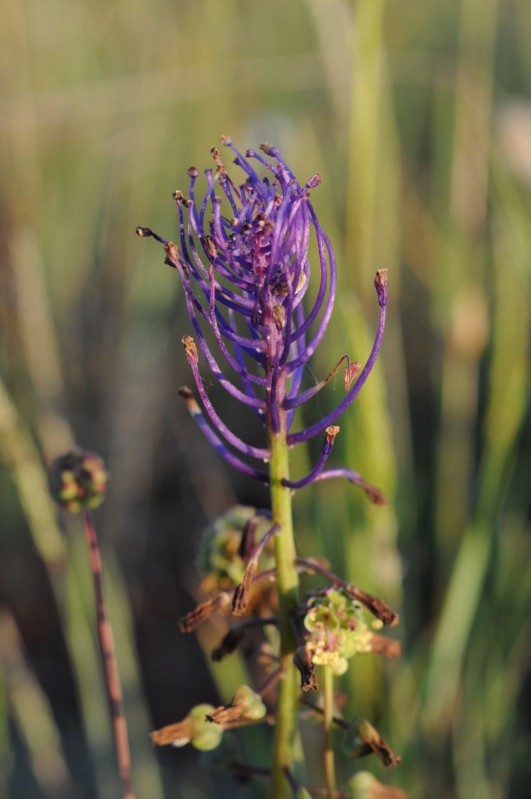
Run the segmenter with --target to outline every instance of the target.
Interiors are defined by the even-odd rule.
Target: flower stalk
[[[69,513],[82,514],[84,532],[87,541],[90,566],[93,582],[98,642],[102,661],[106,689],[110,711],[123,799],[135,799],[131,781],[131,766],[127,725],[123,709],[122,693],[117,662],[115,654],[112,627],[107,615],[104,591],[102,562],[97,535],[91,511],[101,505],[105,498],[108,476],[103,460],[97,454],[78,448],[57,457],[50,466],[48,475],[50,492],[59,506]]]
[[[334,697],[333,670],[327,666],[322,667],[323,680],[322,681],[323,705],[323,768],[328,795],[328,799],[334,799],[336,787],[335,766],[335,759],[332,741],[332,731],[334,720]]]
[[[107,616],[104,592],[101,558],[97,536],[90,511],[84,511],[83,516],[84,530],[88,546],[91,571],[93,580],[97,620],[97,629],[98,641],[103,665],[106,688],[109,701],[117,759],[123,799],[135,799],[131,781],[131,765],[127,725],[123,710],[122,692],[114,647],[112,628]]]
[[[286,771],[291,769],[293,764],[293,751],[298,703],[297,671],[294,664],[295,640],[293,625],[293,617],[299,602],[299,580],[296,564],[296,553],[293,527],[291,490],[283,485],[283,480],[289,479],[288,451],[284,428],[279,433],[270,435],[271,458],[270,465],[270,489],[273,521],[279,525],[279,531],[275,540],[275,552],[277,567],[278,612],[280,640],[280,664],[282,672],[278,697],[273,755],[272,776],[272,797],[280,799],[290,797],[292,792],[286,777]]]

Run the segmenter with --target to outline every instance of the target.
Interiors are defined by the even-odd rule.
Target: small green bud
[[[201,704],[196,706],[190,711],[189,718],[192,724],[193,729],[190,742],[192,746],[200,751],[210,751],[218,747],[221,742],[223,735],[223,728],[219,725],[213,722],[209,721],[206,717],[212,713],[215,708],[209,704]]]
[[[55,459],[50,466],[48,475],[50,492],[57,503],[64,509],[72,513],[78,513],[84,510],[97,508],[104,501],[108,475],[103,460],[96,454],[80,449],[76,449]]]
[[[244,684],[237,689],[232,700],[232,706],[241,708],[243,717],[250,720],[257,720],[261,719],[266,715],[267,711],[266,707],[259,694],[253,691],[249,686]]]

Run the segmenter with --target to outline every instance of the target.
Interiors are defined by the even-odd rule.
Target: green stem
[[[280,656],[280,664],[282,675],[280,682],[276,720],[272,772],[272,799],[289,799],[292,795],[292,790],[286,776],[287,771],[292,771],[294,758],[293,753],[298,703],[297,673],[293,661],[296,644],[292,622],[292,615],[297,607],[299,599],[299,580],[295,563],[296,553],[293,529],[291,499],[291,490],[282,485],[281,480],[289,478],[288,459],[288,451],[285,429],[277,434],[271,434],[270,439],[271,456],[270,465],[270,476],[272,515],[273,521],[279,525],[279,531],[275,539],[275,548],[279,610]]]
[[[323,681],[322,684],[324,717],[323,718],[323,730],[324,734],[323,747],[323,764],[325,780],[327,791],[327,796],[331,799],[335,796],[335,767],[334,752],[332,742],[332,733],[334,704],[333,683],[333,673],[330,667],[324,666],[322,670]]]

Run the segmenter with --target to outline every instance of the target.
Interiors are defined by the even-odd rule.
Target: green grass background
[[[60,739],[56,707],[33,660],[58,635],[70,657],[101,797],[118,795],[111,740],[91,624],[90,582],[77,523],[58,518],[48,499],[42,464],[75,442],[104,454],[112,476],[108,502],[97,515],[132,738],[134,779],[139,798],[214,796],[213,784],[193,759],[177,751],[155,756],[146,735],[153,724],[176,720],[189,702],[219,693],[227,701],[242,671],[237,661],[213,675],[200,649],[177,632],[176,617],[191,605],[191,563],[200,526],[236,500],[263,502],[265,498],[214,460],[180,408],[175,387],[188,380],[179,338],[189,331],[175,275],[162,266],[159,250],[133,236],[136,224],[150,225],[168,237],[177,235],[172,190],[185,187],[186,167],[209,165],[208,148],[227,132],[243,147],[273,140],[302,180],[319,170],[324,180],[312,199],[336,250],[340,290],[333,325],[313,367],[324,375],[344,352],[362,360],[370,345],[377,309],[371,281],[376,268],[389,268],[391,301],[381,362],[352,410],[344,416],[334,456],[383,488],[392,502],[387,509],[371,508],[351,487],[334,482],[301,493],[295,504],[301,552],[324,555],[351,579],[387,598],[401,610],[402,661],[383,665],[371,658],[354,662],[343,687],[349,696],[348,713],[370,715],[404,760],[397,772],[383,777],[407,788],[410,799],[523,799],[529,792],[531,542],[529,524],[530,427],[529,388],[531,237],[531,5],[525,0],[400,0],[154,0],[150,3],[1,0],[0,227],[0,758],[0,797],[78,797]],[[294,468],[303,467],[311,452],[294,455]],[[259,738],[247,754],[260,759]]]

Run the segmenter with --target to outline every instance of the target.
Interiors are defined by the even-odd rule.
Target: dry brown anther
[[[174,243],[169,240],[164,246],[167,262],[176,269],[180,261],[179,253],[178,249]]]
[[[310,656],[305,646],[301,646],[297,647],[294,658],[294,664],[299,671],[301,676],[301,687],[304,692],[313,691],[317,691],[318,685],[315,673],[315,668]]]
[[[367,749],[376,755],[386,767],[393,767],[401,763],[401,759],[381,737],[375,727],[367,719],[359,719],[350,726],[355,731],[356,739],[358,743],[359,755],[355,745],[350,753],[354,756],[366,754]]]
[[[255,536],[259,521],[259,516],[255,515],[247,522],[244,528],[238,551],[239,557],[246,563],[248,562],[253,552],[256,545]]]
[[[340,431],[340,427],[336,425],[332,425],[327,427],[325,431],[325,435],[327,443],[331,446],[334,442],[336,437]]]
[[[310,189],[314,188],[320,184],[322,180],[320,173],[316,173],[307,181],[306,186],[306,188]]]
[[[230,604],[230,593],[222,592],[196,606],[193,610],[179,619],[179,628],[184,633],[188,633],[194,630],[200,624],[215,613],[221,612],[228,608]]]
[[[276,304],[273,308],[272,316],[276,327],[279,332],[284,328],[286,315],[285,310],[285,306]]]
[[[355,379],[359,373],[361,369],[361,364],[356,361],[355,362],[349,363],[345,370],[344,379],[344,383],[345,391],[349,391]]]
[[[396,626],[399,621],[399,615],[381,599],[370,594],[352,583],[344,583],[345,590],[350,597],[359,601],[377,618],[382,621],[385,626]]]
[[[217,257],[218,253],[216,246],[211,236],[208,235],[204,237],[204,243],[206,252],[209,258],[213,260]]]
[[[198,355],[197,348],[194,338],[186,334],[182,339],[182,343],[185,350],[186,358],[187,356],[188,361],[197,362],[198,360]]]
[[[177,203],[181,203],[185,208],[188,208],[192,205],[192,201],[183,194],[181,190],[177,190],[172,193],[173,198]]]
[[[210,147],[210,153],[216,164],[216,174],[219,175],[225,174],[225,168],[223,163],[221,159],[221,151],[215,146]]]
[[[256,573],[258,565],[258,559],[252,558],[249,562],[246,569],[241,583],[235,589],[232,601],[232,611],[233,615],[240,617],[245,615],[247,611],[249,601],[250,585]]]
[[[135,230],[136,234],[140,237],[150,237],[154,234],[153,233],[150,228],[143,226],[137,226]]]
[[[273,147],[269,143],[265,142],[259,145],[260,150],[262,150],[265,154],[270,156],[274,156]]]
[[[243,616],[247,611],[250,593],[250,587],[256,575],[259,560],[268,541],[279,531],[279,524],[274,524],[264,535],[254,548],[248,560],[242,581],[236,588],[234,594],[232,604],[232,611],[235,616]]]
[[[376,272],[374,283],[378,296],[380,306],[386,306],[388,299],[388,269],[381,269]]]
[[[151,732],[150,736],[152,743],[158,746],[163,746],[172,744],[176,746],[184,745],[190,742],[195,729],[195,725],[190,717],[187,717],[179,722],[165,726],[158,730]]]

